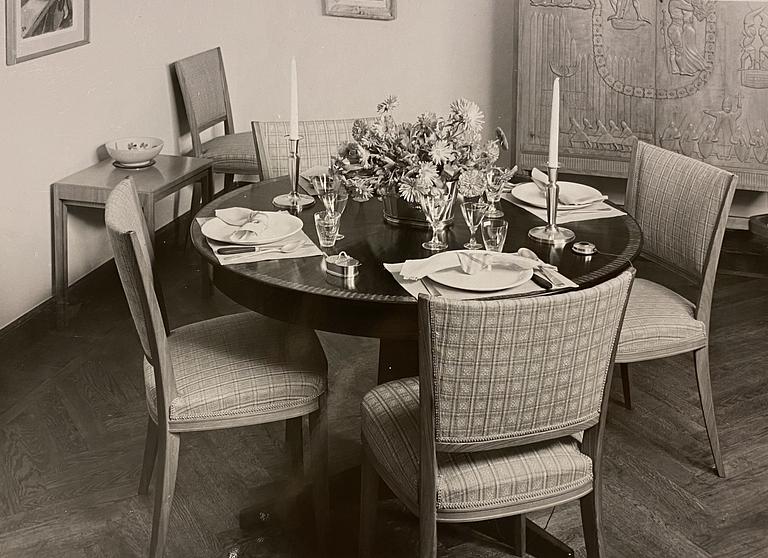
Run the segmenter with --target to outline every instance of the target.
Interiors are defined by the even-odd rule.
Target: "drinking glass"
[[[348,200],[349,196],[347,191],[344,186],[339,185],[335,191],[335,196],[333,200],[333,206],[330,210],[339,214],[340,218],[343,213],[346,207]],[[337,233],[336,240],[340,240],[344,238],[344,234]]]
[[[479,249],[484,246],[478,242],[475,237],[477,229],[484,217],[489,207],[485,202],[462,202],[461,208],[465,221],[470,231],[470,237],[468,242],[463,245],[468,249]]]
[[[438,251],[446,249],[448,245],[441,237],[444,226],[443,222],[445,211],[451,198],[446,194],[440,194],[436,195],[422,195],[420,198],[420,205],[431,227],[433,234],[432,239],[422,244],[426,250]]]
[[[486,250],[496,252],[501,252],[504,246],[507,234],[508,226],[508,222],[502,219],[494,218],[490,218],[482,221],[481,230],[483,240]]]
[[[495,204],[500,200],[503,183],[500,181],[501,169],[493,167],[486,172],[486,189],[485,193],[489,206],[486,216],[490,218],[500,218],[504,216],[504,214]]]
[[[314,219],[320,247],[325,248],[333,247],[336,241],[340,220],[340,213],[325,211],[321,211],[314,214]]]
[[[327,211],[334,212],[333,203],[335,200],[336,190],[334,186],[334,178],[326,175],[320,175],[312,177],[312,183],[318,195],[326,208]]]

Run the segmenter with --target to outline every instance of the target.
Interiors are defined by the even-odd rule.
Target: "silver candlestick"
[[[545,193],[546,197],[547,213],[547,225],[535,227],[529,230],[528,236],[532,239],[541,242],[551,244],[564,244],[574,239],[575,235],[572,230],[562,227],[558,227],[556,221],[559,196],[559,187],[557,181],[558,169],[560,165],[555,162],[547,162],[548,176],[548,182]]]
[[[291,186],[291,192],[287,194],[282,194],[275,197],[272,202],[277,208],[299,211],[305,207],[313,205],[315,201],[313,197],[299,192],[298,187],[300,163],[300,158],[298,149],[299,143],[301,138],[291,138],[287,136],[288,138],[288,146],[289,152],[288,165],[289,175]]]

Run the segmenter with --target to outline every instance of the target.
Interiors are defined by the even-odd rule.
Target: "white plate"
[[[567,190],[569,194],[574,195],[588,197],[591,201],[578,204],[569,205],[561,203],[557,205],[559,209],[575,209],[593,204],[603,199],[603,195],[599,190],[583,184],[564,181],[557,181],[561,191]],[[510,192],[513,197],[522,202],[532,206],[546,209],[546,199],[543,193],[536,184],[532,182],[516,185]]]
[[[267,229],[261,237],[254,241],[236,241],[231,238],[233,232],[239,229],[239,227],[228,224],[216,217],[209,220],[202,225],[201,230],[202,234],[208,238],[215,241],[232,244],[251,245],[260,245],[278,241],[288,237],[301,230],[303,226],[302,220],[297,217],[284,212],[262,212],[269,215],[269,224]]]
[[[534,272],[530,269],[522,269],[512,264],[497,263],[489,270],[484,270],[471,275],[464,273],[459,265],[429,274],[428,278],[440,284],[457,289],[468,291],[487,292],[501,290],[518,286],[531,279]],[[476,251],[469,250],[465,252],[471,253]]]

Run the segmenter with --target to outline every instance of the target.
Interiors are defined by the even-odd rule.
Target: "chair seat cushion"
[[[259,165],[252,134],[247,132],[229,134],[216,137],[202,144],[203,157],[213,160],[213,166],[215,173],[260,174]]]
[[[707,329],[704,323],[695,319],[695,306],[688,300],[662,285],[643,279],[636,279],[632,288],[619,341],[616,362],[632,362],[664,357],[691,351],[707,345]]]
[[[321,346],[314,331],[283,323],[249,312],[245,312],[204,321],[178,328],[168,338],[168,345],[177,385],[177,395],[170,404],[170,422],[187,422],[208,419],[263,415],[304,405],[318,398],[326,389],[326,360]],[[156,418],[156,388],[153,368],[145,359],[144,368],[148,406],[152,417]]]
[[[593,477],[591,459],[580,452],[577,441],[570,436],[553,440],[522,446],[470,453],[438,453],[437,510],[484,510],[516,503],[531,502],[591,485]],[[419,467],[419,378],[390,381],[378,386],[365,395],[362,405],[362,428],[366,442],[378,464],[412,501],[417,501]]]

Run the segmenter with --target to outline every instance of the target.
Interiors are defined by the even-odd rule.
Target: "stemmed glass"
[[[322,202],[329,213],[338,213],[340,217],[343,213],[348,201],[348,194],[345,187],[341,184],[337,184],[337,180],[333,176],[319,175],[312,178],[312,183]],[[337,234],[336,239],[341,240],[345,236],[341,234]]]
[[[486,171],[486,198],[489,204],[489,208],[485,215],[490,218],[500,218],[504,216],[504,214],[496,205],[500,198],[503,184],[501,180],[500,181],[502,170],[499,168],[495,167]]]
[[[483,202],[462,202],[461,208],[465,221],[470,231],[470,237],[468,242],[464,244],[465,248],[474,250],[482,248],[484,246],[475,239],[477,229],[489,209],[489,205]]]
[[[451,198],[447,193],[423,195],[420,198],[420,205],[432,229],[433,235],[430,240],[421,244],[425,249],[435,251],[445,250],[448,246],[447,243],[441,239],[441,234],[444,229],[443,219]]]

